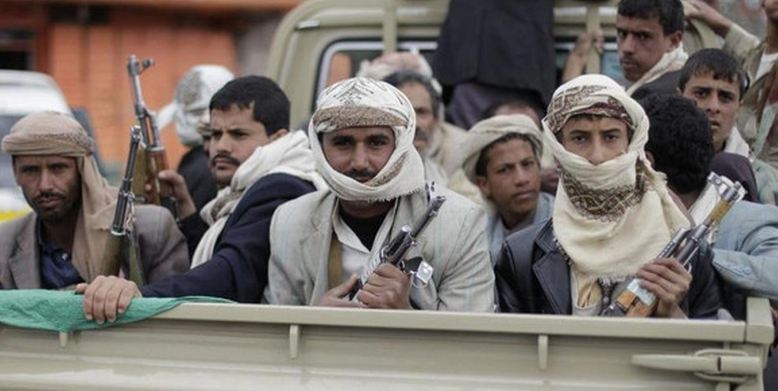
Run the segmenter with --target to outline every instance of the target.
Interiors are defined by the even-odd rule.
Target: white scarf
[[[626,91],[628,95],[632,95],[636,90],[645,85],[658,79],[667,73],[676,71],[682,68],[688,58],[688,54],[683,50],[683,44],[680,44],[680,46],[669,52],[665,53],[659,61],[637,81],[628,87]]]
[[[663,176],[652,169],[645,156],[644,147],[648,139],[649,121],[642,107],[627,95],[621,87],[609,78],[599,75],[585,75],[574,79],[558,88],[553,97],[548,116],[543,120],[544,141],[560,164],[563,171],[556,196],[553,217],[555,235],[562,249],[569,257],[581,281],[583,277],[621,277],[635,273],[640,266],[654,259],[666,244],[677,229],[688,226],[689,222],[670,196]],[[567,151],[557,140],[555,133],[559,132],[570,118],[579,114],[592,114],[618,118],[626,122],[633,132],[631,141],[625,154],[598,165],[591,164],[588,160]]]
[[[209,260],[212,256],[217,241],[229,217],[242,198],[246,190],[264,176],[276,173],[284,173],[312,183],[318,189],[322,189],[327,186],[317,172],[306,134],[300,131],[295,131],[263,146],[258,147],[247,160],[240,165],[233,176],[230,186],[220,190],[216,198],[204,206],[199,214],[210,226],[200,241],[193,257],[191,267],[193,268]]]
[[[309,137],[313,154],[322,177],[339,198],[348,201],[386,201],[418,191],[424,187],[424,169],[421,157],[413,146],[413,141],[415,130],[415,113],[411,104],[403,93],[385,82],[364,78],[350,78],[337,83],[324,90],[318,98],[316,111],[312,117],[309,127]],[[392,127],[395,137],[395,148],[388,161],[375,177],[365,183],[361,183],[333,169],[327,161],[318,138],[320,133],[327,133],[346,128],[384,126]]]

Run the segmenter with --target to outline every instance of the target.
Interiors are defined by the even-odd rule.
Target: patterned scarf
[[[413,146],[413,141],[415,130],[415,115],[412,105],[403,93],[385,82],[364,78],[351,78],[334,84],[323,91],[317,100],[317,109],[310,122],[309,135],[312,150],[320,173],[329,186],[340,199],[351,201],[386,201],[421,190],[424,186],[424,169],[421,157]],[[388,161],[375,177],[365,183],[361,183],[333,169],[327,161],[319,140],[319,134],[331,132],[345,128],[362,127],[379,127],[381,126],[391,127],[395,137],[395,148]]]
[[[546,117],[543,121],[544,141],[560,164],[562,172],[554,206],[553,221],[555,234],[561,250],[569,257],[578,285],[579,305],[584,306],[599,298],[592,288],[597,279],[602,277],[621,278],[635,273],[640,266],[653,260],[678,228],[688,226],[689,222],[670,196],[663,176],[652,169],[645,156],[644,147],[648,139],[648,119],[641,106],[627,95],[623,88],[607,77],[599,75],[585,75],[574,79],[558,88],[553,97]],[[626,153],[595,166],[586,159],[565,150],[556,137],[570,118],[578,115],[592,115],[616,118],[626,123],[632,134]]]

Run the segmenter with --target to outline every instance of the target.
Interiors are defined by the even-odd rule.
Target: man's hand
[[[675,258],[659,258],[653,262],[643,265],[635,275],[641,279],[641,286],[654,294],[659,302],[654,317],[676,318],[685,318],[686,316],[680,308],[679,304],[686,295],[689,289],[693,277]]]
[[[359,279],[356,275],[352,275],[348,280],[325,293],[314,305],[316,306],[339,307],[359,308],[364,307],[358,303],[355,303],[348,299],[349,294]]]
[[[172,190],[173,196],[176,199],[179,217],[181,220],[197,213],[196,207],[188,190],[185,179],[175,171],[169,169],[158,172],[158,177],[159,181],[168,184]],[[145,188],[147,192],[151,191],[151,185],[147,184]]]
[[[411,309],[410,302],[410,277],[395,266],[388,264],[382,264],[369,278],[367,282],[357,295],[358,300],[371,308],[394,309]]]
[[[568,57],[565,64],[562,75],[562,82],[568,81],[582,74],[586,65],[587,59],[590,53],[594,49],[599,54],[603,54],[604,44],[604,36],[602,31],[599,30],[595,31],[589,31],[585,32],[578,37],[575,46]]]
[[[718,10],[707,3],[707,2],[699,0],[692,0],[687,3],[689,7],[685,7],[685,15],[687,19],[697,19],[709,26],[715,33],[721,37],[725,37],[729,31],[733,23],[733,22],[717,11]]]
[[[113,276],[99,276],[90,283],[81,283],[77,285],[75,291],[84,294],[83,303],[83,307],[85,318],[89,320],[95,320],[99,325],[106,321],[111,322],[116,320],[117,315],[124,313],[130,305],[131,301],[134,297],[141,297],[141,294],[137,286],[134,282]]]

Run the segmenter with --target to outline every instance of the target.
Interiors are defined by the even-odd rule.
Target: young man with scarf
[[[132,282],[115,278],[101,278],[88,285],[82,285],[77,290],[85,293],[85,314],[97,320],[114,320],[117,314],[125,309],[133,297],[141,295],[149,297],[177,297],[191,295],[203,295],[221,297],[241,302],[256,303],[260,301],[267,282],[267,264],[270,251],[269,234],[270,220],[277,206],[325,185],[317,173],[306,135],[301,132],[288,133],[289,117],[289,102],[284,93],[271,79],[258,76],[245,76],[231,81],[215,94],[210,103],[212,142],[210,149],[212,170],[221,189],[216,198],[204,207],[200,215],[211,226],[199,242],[192,263],[195,267],[188,272],[138,289]]]
[[[106,275],[128,274],[129,268],[125,256],[127,248],[120,249],[115,256],[106,256],[105,249],[111,237],[110,232],[116,206],[117,192],[99,173],[93,155],[94,142],[77,121],[67,114],[55,112],[38,112],[24,117],[15,124],[2,142],[2,151],[12,156],[15,178],[33,212],[21,218],[0,224],[0,289],[72,289],[76,284]],[[138,239],[140,269],[145,281],[154,282],[186,270],[188,266],[186,244],[171,215],[162,208],[145,204],[134,208],[133,230]]]
[[[414,225],[427,211],[428,201],[421,158],[412,144],[416,127],[413,106],[402,92],[386,83],[364,78],[351,78],[335,84],[322,92],[309,127],[309,137],[318,168],[331,190],[310,194],[281,206],[274,214],[270,232],[271,248],[267,301],[273,304],[466,311],[493,311],[493,279],[485,233],[483,213],[478,206],[440,187],[436,192],[447,197],[438,213],[418,239],[418,245],[410,249],[405,260],[420,256],[434,268],[432,279],[427,286],[412,286],[408,275],[393,265],[383,264],[374,269],[370,267],[384,244],[398,233],[402,225]],[[370,276],[352,301],[348,295],[358,281],[356,275],[364,272]]]
[[[658,297],[655,317],[714,317],[720,305],[720,294],[710,262],[710,250],[704,247],[692,262],[691,274],[674,258],[655,259],[677,230],[691,224],[668,191],[663,177],[650,167],[643,149],[648,139],[648,120],[642,108],[613,80],[601,75],[588,75],[576,78],[557,88],[543,122],[544,142],[560,164],[561,176],[551,220],[509,236],[501,252],[495,269],[500,307],[504,312],[598,315],[610,299],[610,292],[632,276],[639,277],[642,286]]]
[[[540,163],[543,152],[542,133],[531,117],[523,114],[513,115],[501,115],[478,122],[468,133],[468,140],[464,148],[465,161],[463,167],[468,180],[478,187],[486,203],[490,215],[487,224],[492,260],[495,261],[505,237],[511,233],[541,222],[551,217],[554,199],[550,194],[541,192],[541,172]]]
[[[714,155],[710,128],[704,114],[695,108],[693,104],[684,98],[671,96],[655,96],[642,102],[650,121],[650,136],[646,151],[657,169],[667,175],[669,187],[677,193],[696,221],[700,222],[720,198],[715,194],[702,194]],[[778,207],[739,200],[729,211],[712,237],[712,244],[714,255],[713,265],[720,275],[728,284],[725,290],[727,308],[737,319],[745,319],[745,294],[778,299]]]
[[[681,0],[623,0],[618,4],[616,25],[619,60],[627,83],[625,87],[629,95],[638,100],[649,95],[659,93],[674,93],[678,84],[679,71],[688,57],[683,48],[684,11]],[[574,76],[582,74],[586,63],[587,51],[574,49],[566,64],[564,74]],[[589,34],[588,39],[598,39],[595,35]],[[586,41],[587,46],[593,44]]]

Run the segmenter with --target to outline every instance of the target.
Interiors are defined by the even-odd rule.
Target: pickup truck
[[[60,333],[0,326],[0,389],[157,390],[333,390],[337,389],[386,390],[658,390],[763,391],[763,368],[775,333],[769,302],[761,298],[748,298],[746,320],[620,319],[538,315],[451,313],[343,309],[233,304],[185,304],[148,320],[109,329]],[[293,101],[292,123],[301,123],[312,112],[315,96],[327,82],[335,53],[347,54],[352,66],[391,50],[417,50],[426,55],[434,53],[436,37],[448,6],[445,0],[307,0],[286,16],[277,31],[270,55],[269,76],[278,81]],[[591,62],[589,70],[618,74],[618,63],[615,58],[614,1],[557,1],[556,9],[557,52],[561,63],[579,33],[599,23],[609,39],[604,56]],[[703,29],[688,36],[687,48],[714,45],[711,33]]]

